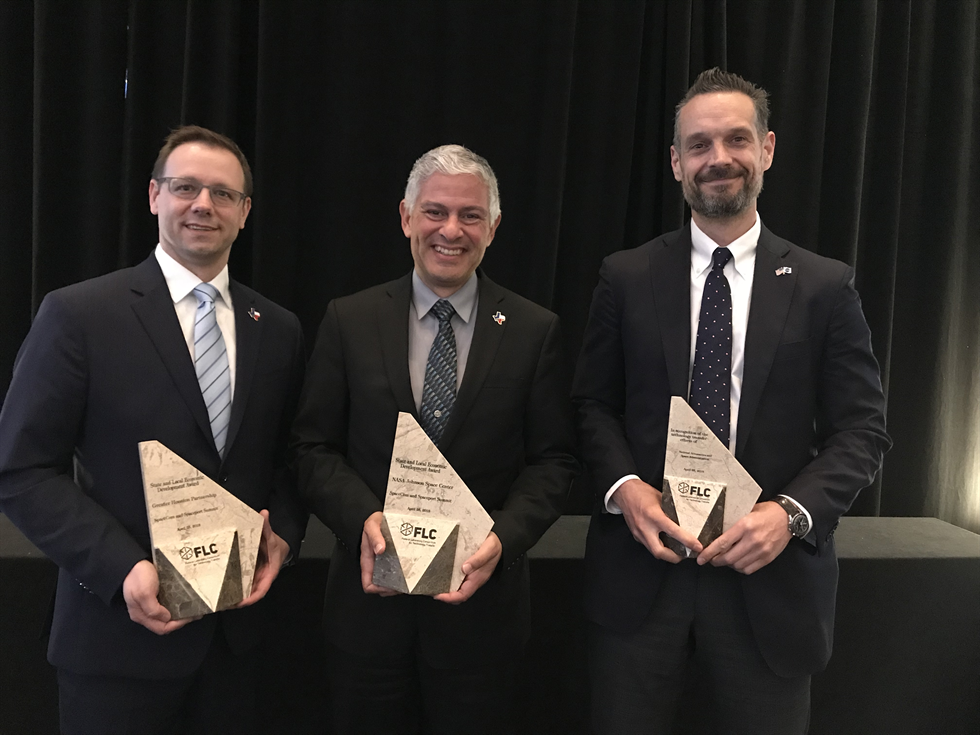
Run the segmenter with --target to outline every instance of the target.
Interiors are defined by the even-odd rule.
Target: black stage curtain
[[[310,339],[330,299],[405,273],[412,262],[396,216],[404,182],[415,157],[435,145],[458,141],[488,157],[501,180],[504,219],[484,266],[497,281],[557,311],[564,321],[569,367],[574,364],[601,258],[679,226],[687,215],[668,166],[673,107],[700,70],[718,64],[769,89],[778,146],[759,209],[771,230],[803,246],[854,265],[888,394],[889,428],[896,441],[878,485],[863,493],[852,512],[871,515],[932,515],[980,531],[980,296],[980,143],[980,8],[974,0],[677,0],[575,2],[178,0],[4,0],[0,5],[0,382],[5,394],[15,353],[45,292],[146,258],[157,236],[146,202],[148,175],[162,139],[174,125],[197,122],[235,137],[253,163],[256,181],[252,219],[232,252],[232,274],[298,313]],[[589,489],[581,482],[569,511],[587,512]]]

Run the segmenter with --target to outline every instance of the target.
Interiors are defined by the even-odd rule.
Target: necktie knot
[[[430,311],[438,320],[440,324],[445,323],[451,320],[452,316],[456,314],[455,310],[451,303],[444,299],[440,299],[431,307]]]
[[[203,283],[203,282],[193,289],[193,292],[198,301],[198,305],[206,304],[210,305],[214,303],[218,293],[217,289],[209,283]]]
[[[717,247],[713,252],[712,257],[713,269],[720,270],[724,268],[732,257],[731,251],[726,247]]]

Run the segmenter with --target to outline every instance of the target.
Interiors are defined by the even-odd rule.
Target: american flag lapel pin
[[[783,266],[775,269],[775,275],[778,276],[788,275],[792,273],[792,268],[788,266]]]
[[[498,310],[492,317],[498,325],[502,325],[506,320],[506,316]]]
[[[260,319],[261,313],[253,307],[249,309],[248,314],[253,320],[257,322]]]

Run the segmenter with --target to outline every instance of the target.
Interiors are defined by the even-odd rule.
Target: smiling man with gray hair
[[[577,468],[557,316],[498,285],[477,269],[501,222],[496,176],[484,158],[459,145],[446,145],[427,152],[414,164],[400,208],[402,233],[409,239],[415,269],[400,279],[331,302],[322,323],[294,429],[292,456],[307,505],[338,536],[326,590],[324,625],[330,650],[329,665],[335,730],[339,733],[507,733],[515,729],[512,713],[516,667],[530,627],[527,552],[556,518]],[[493,528],[485,543],[461,566],[465,577],[458,591],[431,597],[398,594],[372,583],[375,557],[386,549],[380,522],[399,411],[412,414],[493,519]],[[436,385],[446,394],[433,401]]]

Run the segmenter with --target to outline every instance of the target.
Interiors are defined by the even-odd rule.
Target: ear
[[[767,170],[771,167],[774,155],[775,139],[774,132],[769,131],[766,135],[763,141],[763,160],[764,166],[763,171]]]
[[[493,240],[502,218],[502,213],[497,215],[498,216],[495,222],[491,225],[489,235],[487,242],[488,247]]]
[[[152,178],[149,183],[149,188],[148,192],[150,209],[151,213],[155,215],[159,214],[157,205],[157,201],[160,191],[160,184]]]
[[[671,144],[670,151],[670,160],[671,166],[675,180],[679,182],[682,181],[682,174],[680,164],[680,156],[675,147]]]
[[[247,196],[243,203],[241,220],[240,221],[239,229],[243,229],[247,218],[251,208],[251,198]]]
[[[411,238],[412,231],[411,222],[411,212],[409,212],[404,199],[399,203],[399,209],[402,231],[407,238]]]

